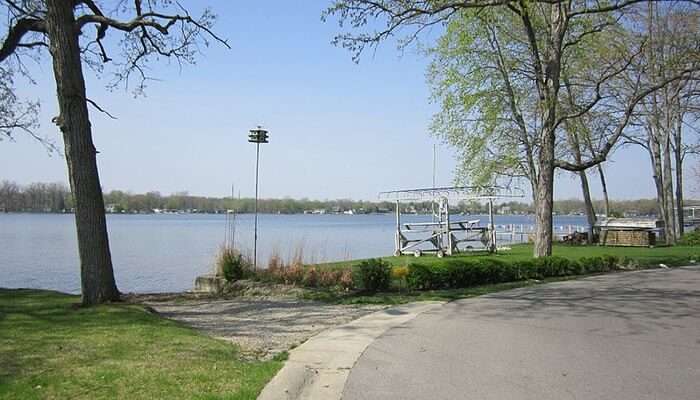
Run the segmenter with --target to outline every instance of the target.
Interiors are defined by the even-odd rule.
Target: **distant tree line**
[[[254,209],[254,198],[243,198],[194,196],[186,192],[177,192],[170,195],[163,195],[155,191],[139,194],[116,190],[104,194],[105,202],[109,212],[118,213],[151,213],[155,210],[170,211],[182,211],[198,213],[220,213],[232,210],[241,213],[252,213]],[[22,185],[9,181],[2,181],[0,185],[0,212],[44,212],[51,213],[72,212],[74,203],[68,187],[61,183],[34,183]],[[284,198],[282,199],[259,199],[258,210],[263,213],[297,214],[307,212],[341,213],[351,210],[355,213],[373,213],[394,212],[394,202],[385,201],[381,202],[357,201],[348,199],[328,200],[317,200]],[[636,215],[657,215],[658,209],[656,199],[640,199],[634,200],[610,201],[611,216]],[[585,213],[585,204],[581,199],[557,200],[554,205],[555,213],[565,215]],[[487,204],[474,201],[456,203],[453,208],[454,212],[469,214],[485,214],[489,211]],[[534,205],[522,202],[511,201],[498,205],[499,209],[508,214],[534,214]],[[402,212],[427,214],[431,212],[433,205],[430,201],[417,203],[402,203]],[[597,209],[603,209],[602,200],[594,201]]]
[[[240,213],[252,213],[255,208],[255,200],[251,198],[213,197],[195,196],[185,192],[177,192],[170,195],[163,195],[158,192],[150,192],[143,194],[134,194],[122,191],[115,190],[104,194],[105,204],[115,212],[153,212],[153,210],[176,211],[184,211],[206,213],[224,212],[228,210],[233,210]],[[388,202],[378,202],[356,201],[343,199],[321,201],[317,200],[285,198],[281,199],[258,199],[258,211],[262,213],[274,213],[291,214],[316,211],[333,212],[341,212],[351,210],[369,212],[381,212],[393,209],[393,204]]]
[[[34,183],[24,186],[18,185],[16,182],[4,181],[0,184],[0,211],[9,212],[23,211],[28,212],[62,212],[73,207],[69,188],[65,185],[60,183]]]

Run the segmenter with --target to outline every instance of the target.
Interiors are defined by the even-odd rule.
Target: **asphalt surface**
[[[437,310],[424,313],[407,323],[389,330],[368,347],[352,369],[343,392],[344,400],[377,399],[557,399],[610,399],[623,400],[664,399],[700,400],[700,267],[620,273],[521,289],[450,303]]]

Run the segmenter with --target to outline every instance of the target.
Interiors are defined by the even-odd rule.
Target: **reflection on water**
[[[108,215],[107,219],[116,278],[122,292],[165,292],[191,289],[195,276],[209,271],[216,251],[223,241],[226,228],[224,215]],[[284,258],[290,258],[301,249],[307,262],[333,261],[389,255],[393,250],[395,220],[393,215],[259,215],[258,259],[261,265],[275,252]],[[23,287],[52,289],[75,293],[79,293],[79,271],[73,215],[41,214],[0,214],[0,287]],[[252,215],[240,215],[237,219],[236,246],[252,253]],[[496,216],[496,225],[522,224],[526,227],[532,224],[532,216]],[[583,217],[554,217],[556,226],[583,225],[585,221]],[[402,222],[430,221],[430,216],[402,216]],[[488,217],[469,216],[468,219],[480,219],[484,225]]]

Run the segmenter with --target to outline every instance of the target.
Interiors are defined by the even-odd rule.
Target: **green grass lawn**
[[[573,259],[588,257],[611,255],[621,258],[625,257],[637,260],[644,264],[661,263],[665,261],[696,256],[700,259],[700,247],[694,246],[680,246],[648,248],[644,247],[616,247],[594,246],[579,246],[556,244],[553,247],[553,255]],[[533,255],[533,249],[531,244],[520,244],[512,246],[509,250],[504,250],[492,255],[485,252],[464,253],[440,259],[430,253],[419,257],[409,256],[389,257],[381,257],[395,267],[417,262],[428,265],[442,263],[450,259],[465,259],[476,260],[482,258],[494,258],[506,261],[512,261],[532,259]],[[352,260],[340,262],[323,264],[330,267],[345,267],[356,264],[361,260]]]
[[[235,345],[207,337],[178,323],[154,315],[135,305],[108,305],[90,308],[76,308],[78,297],[48,291],[0,289],[0,398],[5,399],[253,399],[282,365],[279,361],[243,361]]]

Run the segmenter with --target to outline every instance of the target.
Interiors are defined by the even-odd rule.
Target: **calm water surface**
[[[210,271],[215,254],[223,242],[226,228],[224,215],[184,215],[108,215],[107,219],[115,273],[119,289],[123,292],[165,292],[191,289],[196,276]],[[394,215],[259,215],[258,259],[261,265],[275,252],[284,258],[290,258],[301,248],[307,262],[335,261],[388,255],[393,253]],[[80,286],[76,236],[73,215],[47,214],[0,214],[0,287],[43,288],[78,293]],[[236,227],[236,246],[252,253],[253,215],[238,215]],[[531,216],[497,216],[495,223],[500,225],[517,224],[531,225],[533,221]],[[584,217],[555,217],[555,226],[584,225]],[[402,216],[405,222],[429,221],[430,216]],[[487,223],[487,216],[469,216],[464,219],[481,219],[482,223]]]

